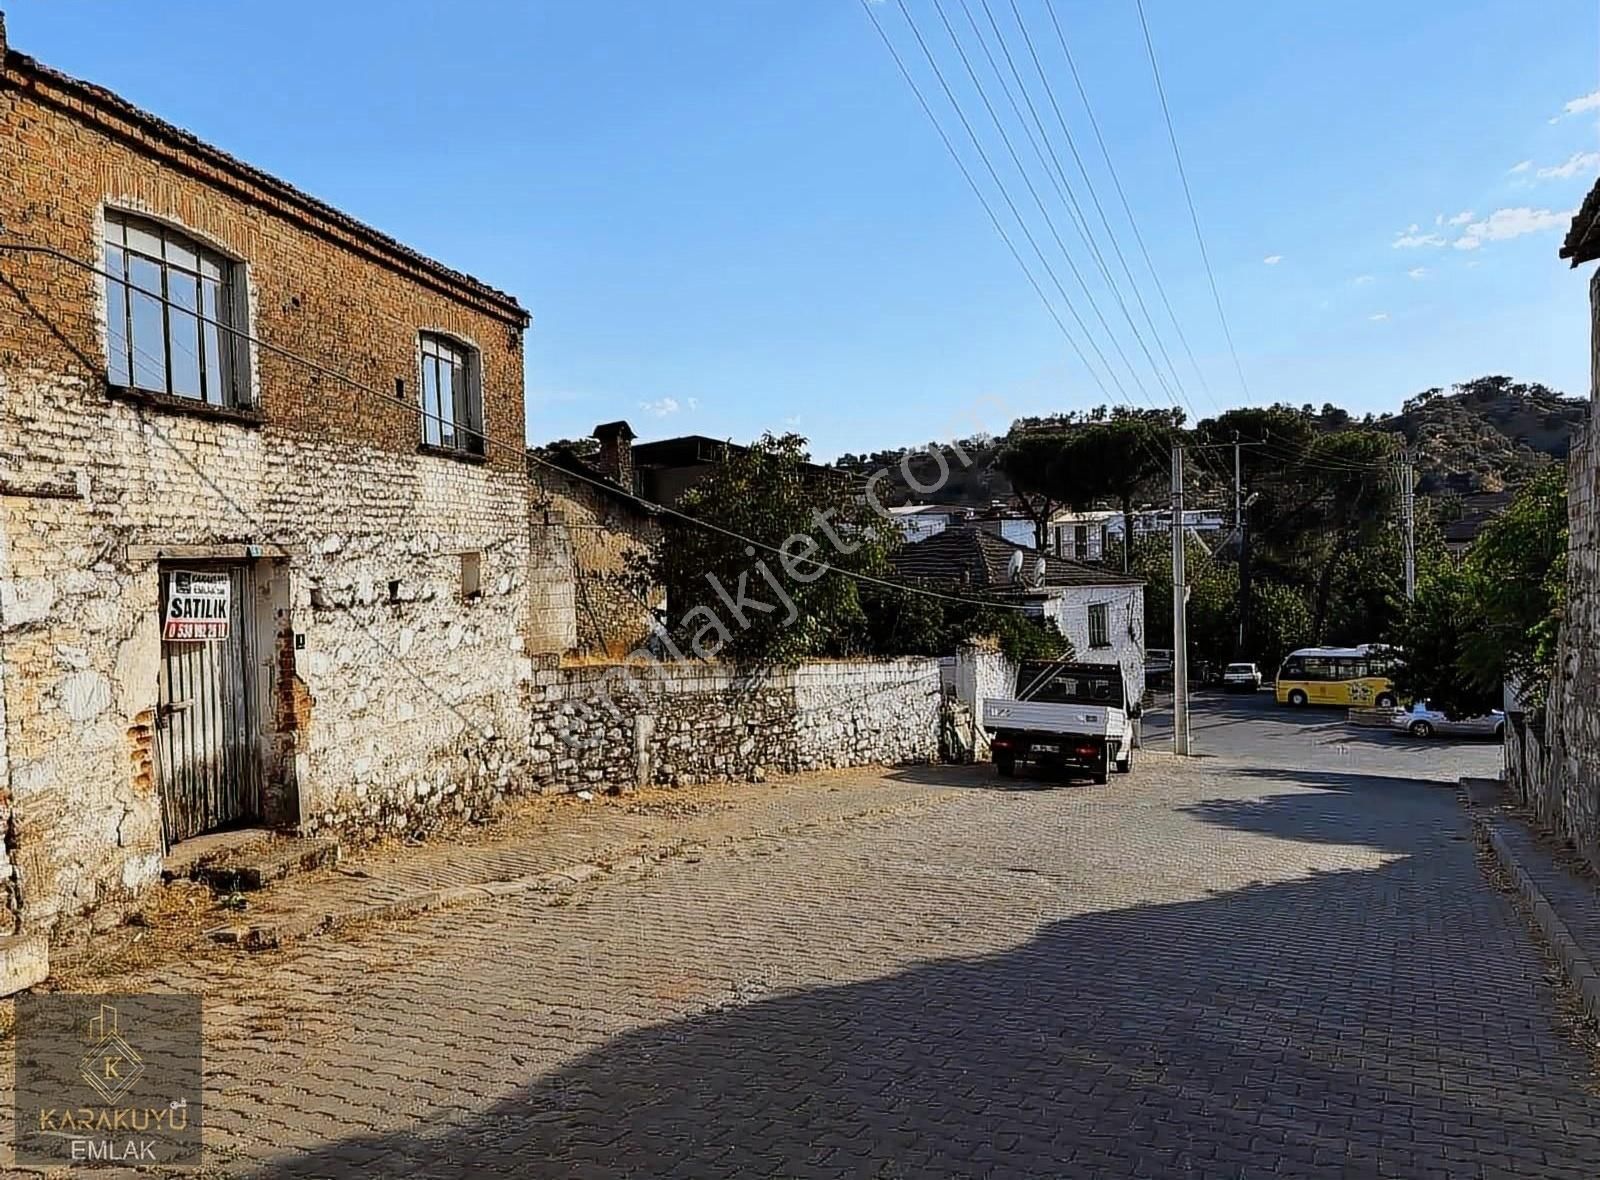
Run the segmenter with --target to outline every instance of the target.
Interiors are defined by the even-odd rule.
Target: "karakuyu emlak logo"
[[[124,1040],[116,1007],[102,1003],[99,1007],[99,1014],[88,1022],[87,1036],[93,1046],[80,1062],[80,1074],[106,1103],[115,1103],[130,1090],[144,1072],[144,1064],[138,1053]]]

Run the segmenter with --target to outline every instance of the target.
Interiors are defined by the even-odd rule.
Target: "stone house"
[[[1145,687],[1144,584],[1141,579],[1098,565],[1086,565],[1009,541],[982,527],[951,527],[915,544],[902,546],[890,556],[897,575],[909,582],[1018,605],[1029,614],[1052,619],[1071,642],[1080,661],[1121,664],[1131,694],[1142,697]]]
[[[599,442],[598,454],[587,458],[564,446],[541,454],[529,453],[528,474],[532,488],[531,525],[534,560],[544,573],[534,580],[533,596],[544,604],[532,614],[532,650],[562,654],[569,651],[622,657],[649,641],[655,614],[665,608],[665,592],[640,577],[635,560],[658,540],[669,522],[655,505],[641,497],[630,447],[635,434],[625,420],[598,425],[592,434]]]
[[[525,466],[522,337],[529,315],[512,297],[435,261],[111,94],[7,48],[0,31],[0,385],[0,930],[55,933],[110,918],[157,875],[169,846],[212,829],[250,825],[370,836],[481,808],[509,785],[527,744],[529,485]]]

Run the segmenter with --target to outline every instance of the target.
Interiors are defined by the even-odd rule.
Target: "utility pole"
[[[1409,448],[1402,448],[1400,467],[1400,493],[1403,528],[1404,578],[1406,600],[1413,601],[1415,596],[1415,481]]]
[[[1235,509],[1234,532],[1236,543],[1242,543],[1242,511],[1241,448],[1238,434],[1235,432],[1233,445],[1234,459],[1234,491]]]
[[[1173,734],[1174,754],[1186,757],[1190,752],[1186,611],[1187,589],[1185,562],[1184,496],[1183,450],[1176,438],[1172,446],[1171,473],[1172,525],[1173,661],[1174,691]]]

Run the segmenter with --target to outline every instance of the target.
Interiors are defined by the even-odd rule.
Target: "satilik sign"
[[[168,595],[162,637],[169,641],[212,641],[228,638],[230,616],[231,577],[226,571],[174,571],[168,573]]]

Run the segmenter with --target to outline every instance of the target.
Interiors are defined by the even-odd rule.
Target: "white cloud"
[[[1527,172],[1532,166],[1532,161],[1526,159],[1509,168],[1508,173],[1515,174]]]
[[[1263,258],[1264,265],[1275,266],[1282,261],[1282,255],[1274,254]]]
[[[1367,317],[1369,321],[1376,322],[1381,322],[1386,321],[1390,318],[1387,312],[1380,312]]]
[[[1451,226],[1458,226],[1467,224],[1471,222],[1475,215],[1472,210],[1465,210],[1449,218],[1447,224]]]
[[[1600,152],[1576,152],[1562,164],[1538,169],[1535,175],[1540,179],[1568,179],[1581,172],[1590,173],[1600,168]]]
[[[1425,277],[1429,273],[1426,267],[1417,267],[1409,270],[1407,273],[1410,278],[1414,280],[1420,280]]]
[[[677,400],[671,397],[664,397],[654,401],[639,403],[640,409],[656,417],[666,417],[679,411],[680,406]]]
[[[1441,235],[1431,233],[1423,234],[1419,232],[1420,227],[1414,224],[1406,230],[1398,234],[1392,243],[1392,248],[1401,248],[1436,247],[1445,245],[1446,241]]]
[[[696,397],[689,397],[687,400],[687,408],[691,411],[697,410],[699,405],[699,399]]]
[[[801,417],[799,414],[786,417],[783,421],[785,426],[792,429],[798,427],[801,423]]]
[[[1453,245],[1457,250],[1475,250],[1487,241],[1509,240],[1532,233],[1565,227],[1573,215],[1573,211],[1559,212],[1545,209],[1537,210],[1526,207],[1497,209],[1485,219],[1469,224]]]
[[[1361,286],[1369,284],[1375,281],[1375,276],[1368,274],[1363,274],[1355,277],[1352,281],[1353,285]]]
[[[1578,114],[1589,110],[1600,109],[1600,90],[1573,99],[1564,104],[1562,117]]]

